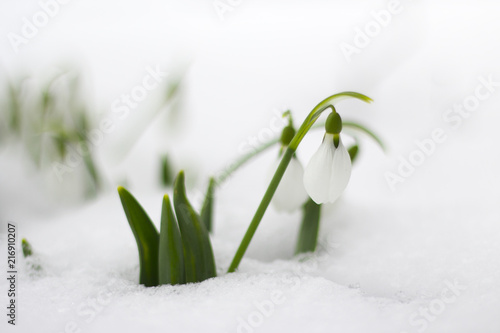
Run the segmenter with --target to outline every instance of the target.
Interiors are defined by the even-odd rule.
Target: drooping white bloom
[[[326,133],[322,143],[317,151],[312,157],[305,170],[303,180],[305,189],[309,195],[317,204],[328,203],[332,203],[338,199],[346,187],[349,181],[351,173],[351,162],[350,157],[340,138],[337,148],[334,144],[334,134]]]
[[[290,162],[273,197],[272,202],[277,211],[283,211],[292,212],[294,211],[302,206],[308,197],[302,181],[304,174],[304,169],[301,163],[294,156]],[[272,177],[280,162],[279,158],[273,166],[271,177]]]

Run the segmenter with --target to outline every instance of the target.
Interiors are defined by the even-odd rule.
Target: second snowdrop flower
[[[334,110],[328,117],[325,126],[326,132],[321,145],[318,150],[312,157],[305,170],[303,179],[305,188],[312,200],[318,204],[335,202],[340,196],[345,189],[349,181],[351,173],[351,162],[349,154],[342,142],[340,137],[340,133],[342,129],[342,121],[340,115]]]
[[[293,156],[288,166],[272,200],[274,207],[279,211],[283,211],[292,212],[300,208],[308,198],[308,196],[304,188],[303,182],[301,180],[304,174],[304,170],[302,165],[295,155]],[[288,111],[283,115],[289,117],[289,125],[284,128],[280,140],[281,145],[280,154],[280,158],[295,134],[290,113]],[[280,162],[279,158],[272,167],[273,172],[276,170]]]

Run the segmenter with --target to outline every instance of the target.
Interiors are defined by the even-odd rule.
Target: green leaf
[[[319,228],[320,216],[321,204],[316,204],[313,200],[309,198],[303,208],[303,218],[301,226],[299,233],[295,254],[310,252],[314,252],[316,248]]]
[[[8,83],[9,95],[9,108],[10,112],[9,127],[17,134],[19,134],[21,129],[21,121],[22,116],[21,111],[22,111],[21,106],[21,99],[20,94],[21,86],[16,86],[11,82]]]
[[[21,240],[22,251],[24,258],[27,258],[27,264],[28,266],[31,270],[40,272],[42,269],[41,265],[38,263],[39,261],[37,257],[36,259],[34,255],[33,257],[33,252],[31,244],[24,238]],[[31,275],[34,272],[30,272]]]
[[[186,278],[186,282],[199,282],[207,279],[216,276],[215,263],[208,232],[205,227],[201,222],[199,216],[192,207],[187,198],[185,188],[185,180],[184,173],[182,170],[176,178],[174,186],[174,207],[178,220],[184,248],[184,254]]]
[[[177,78],[173,81],[168,83],[166,94],[166,101],[170,101],[175,95],[177,95],[181,86],[182,78],[180,77],[178,78]]]
[[[26,258],[32,255],[33,253],[32,248],[29,242],[24,238],[22,240],[22,248],[23,256]]]
[[[217,179],[216,184],[219,186],[224,182],[237,170],[259,154],[274,146],[279,142],[279,138],[275,138],[253,149],[248,153],[242,156],[228,165],[228,166],[219,172],[217,174],[215,178]]]
[[[185,279],[184,260],[182,240],[177,221],[174,215],[168,194],[163,199],[161,219],[161,223],[159,243],[159,284],[181,284],[185,283]]]
[[[208,186],[207,191],[203,205],[200,214],[201,220],[208,232],[212,232],[213,209],[213,204],[215,192],[215,180],[212,176],[209,181],[209,185]]]
[[[97,168],[92,155],[89,149],[89,154],[84,154],[83,159],[84,164],[92,182],[90,185],[92,186],[90,190],[92,196],[96,195],[97,191],[101,188],[101,182],[100,177],[98,172],[98,168]],[[82,147],[85,147],[85,149],[88,149],[88,145],[86,141],[83,141],[80,143]]]
[[[359,148],[358,144],[356,144],[348,148],[348,152],[351,160],[351,163],[355,163],[354,162],[358,156]]]
[[[140,274],[139,283],[148,286],[158,286],[158,264],[159,242],[159,235],[157,230],[145,211],[133,196],[123,187],[118,187],[118,192],[128,221],[136,240],[139,252],[140,270]]]
[[[173,183],[173,177],[171,165],[167,156],[165,155],[164,155],[161,160],[161,181],[163,186],[166,187],[171,186]]]
[[[383,151],[387,151],[386,150],[385,146],[382,140],[373,132],[366,127],[358,123],[352,122],[343,122],[343,126],[346,127],[351,127],[351,128],[359,130],[363,132],[369,136],[381,147]]]

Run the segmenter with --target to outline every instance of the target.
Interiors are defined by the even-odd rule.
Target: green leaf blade
[[[374,132],[370,130],[366,127],[358,123],[352,122],[347,122],[347,121],[342,123],[344,127],[349,127],[363,132],[369,136],[380,146],[383,151],[387,151],[385,145],[379,136],[377,136]]]
[[[22,240],[22,248],[23,256],[26,258],[30,256],[32,256],[33,252],[31,245],[24,237]]]
[[[161,219],[161,223],[159,243],[159,284],[183,284],[186,282],[185,278],[184,257],[182,240],[177,221],[174,215],[170,200],[167,194],[163,199]]]
[[[177,177],[174,186],[174,207],[178,220],[184,248],[184,254],[186,278],[186,282],[199,282],[216,276],[215,262],[208,232],[196,212],[192,207],[187,198],[185,190],[185,180],[184,173],[182,170]]]
[[[208,187],[204,202],[200,214],[201,220],[208,232],[212,232],[213,222],[212,224],[213,218],[213,209],[215,190],[215,178],[210,178]]]
[[[162,186],[167,187],[172,186],[173,184],[173,174],[171,164],[169,158],[165,155],[164,155],[161,160],[161,172],[160,177],[161,175],[161,182]]]
[[[359,152],[359,145],[357,144],[354,145],[348,148],[348,153],[350,157],[352,165],[355,161],[356,160]]]
[[[310,252],[314,252],[316,248],[318,235],[320,218],[321,206],[320,204],[316,204],[310,197],[304,206],[303,218],[300,229],[295,254],[305,253]]]
[[[135,198],[123,187],[118,187],[119,196],[128,221],[136,240],[139,252],[140,274],[139,283],[149,287],[158,285],[158,264],[159,242],[159,234],[156,228],[145,211]]]

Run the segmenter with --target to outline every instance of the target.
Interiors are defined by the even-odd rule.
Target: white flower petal
[[[345,189],[349,181],[351,173],[351,163],[350,156],[348,152],[340,139],[339,144],[336,150],[333,159],[333,164],[331,172],[331,176],[329,184],[329,189],[328,202],[332,203],[337,200]]]
[[[272,202],[275,208],[279,211],[285,211],[292,212],[298,209],[307,200],[308,196],[304,188],[302,180],[304,174],[304,170],[300,162],[294,157],[290,162],[276,191],[273,197]],[[281,160],[278,160],[275,164],[272,170],[272,176],[277,168]]]
[[[329,202],[329,188],[330,180],[332,175],[331,171],[333,166],[334,157],[336,149],[333,143],[333,135],[329,134],[326,134],[322,143],[316,153],[312,157],[305,170],[304,177],[304,185],[307,192],[314,202],[319,203]]]
[[[325,203],[332,203],[337,200],[345,189],[349,181],[351,172],[351,162],[349,154],[340,139],[339,145],[336,149],[333,142],[333,134],[327,133],[317,152],[314,154],[306,168],[304,175],[304,185],[309,196],[318,204]]]

